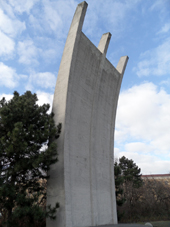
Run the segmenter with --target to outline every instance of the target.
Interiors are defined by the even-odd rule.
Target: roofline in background
[[[150,177],[148,178],[152,177],[154,178],[157,177],[170,177],[170,174],[149,174],[147,175],[141,175],[142,178],[145,178]]]

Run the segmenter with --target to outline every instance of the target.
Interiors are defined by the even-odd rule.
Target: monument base
[[[95,227],[98,227],[141,227],[146,225],[136,224],[110,224],[108,225],[100,225]],[[89,227],[93,227],[95,226],[87,226]]]

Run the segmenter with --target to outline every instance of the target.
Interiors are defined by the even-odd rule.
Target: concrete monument
[[[106,54],[111,36],[110,32],[105,34],[101,38],[97,49],[93,44],[82,32],[82,28],[87,6],[87,2],[83,2],[78,5],[72,21],[66,42],[58,74],[53,103],[53,109],[56,125],[62,122],[62,131],[58,143],[58,162],[51,166],[50,175],[47,188],[47,204],[54,206],[56,202],[60,202],[60,207],[57,213],[57,219],[53,221],[47,219],[47,227],[68,227],[93,226],[107,224],[117,224],[117,218],[114,177],[113,154],[115,120],[117,104],[121,83],[125,68],[128,60],[127,56],[121,57],[116,69],[107,59]]]

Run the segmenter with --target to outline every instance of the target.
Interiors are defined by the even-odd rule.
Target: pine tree
[[[116,197],[116,201],[118,206],[122,206],[125,201],[125,198],[122,197],[123,191],[123,187],[122,187],[124,182],[124,178],[122,174],[121,169],[118,163],[116,162],[114,163],[114,167],[115,183],[115,187]]]
[[[132,159],[129,159],[124,156],[119,159],[119,165],[121,169],[122,174],[124,179],[124,183],[131,182],[133,183],[133,187],[137,188],[141,186],[142,186],[142,181],[143,183],[141,176],[141,170]]]
[[[115,182],[115,186],[116,200],[117,206],[122,206],[125,202],[126,201],[123,195],[123,188],[124,178],[122,174],[121,169],[118,163],[119,162],[115,162],[114,164],[114,168]],[[117,209],[118,221],[120,220],[123,215],[123,213],[118,210],[120,209]]]
[[[126,208],[129,207],[128,208],[128,214],[130,218],[132,215],[132,208],[134,204],[139,198],[141,196],[137,196],[137,189],[141,187],[143,183],[140,172],[140,168],[136,165],[132,159],[129,159],[124,156],[120,158],[119,157],[119,161],[114,163],[115,181],[116,196],[116,200],[118,207],[118,218],[119,220],[123,217],[125,213],[127,213],[127,209],[126,209],[126,212],[125,212],[124,205]]]
[[[34,222],[41,220],[47,216],[55,219],[55,213],[58,203],[52,210],[51,206],[46,212],[42,207],[39,206],[40,200],[42,201],[46,199],[46,191],[42,183],[43,180],[49,177],[47,173],[51,165],[57,161],[57,154],[56,145],[54,141],[54,137],[58,139],[61,128],[60,124],[56,129],[53,119],[53,115],[47,113],[50,107],[48,103],[38,107],[36,103],[38,100],[36,94],[32,94],[29,90],[26,93],[20,96],[19,93],[15,92],[13,98],[7,102],[4,97],[0,102],[0,212],[7,217],[7,226],[19,226],[18,220],[24,220],[25,224],[24,226],[34,226]]]

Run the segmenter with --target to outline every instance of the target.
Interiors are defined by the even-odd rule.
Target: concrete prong
[[[129,57],[127,56],[122,56],[119,61],[116,68],[118,72],[122,75],[123,75],[128,61]]]
[[[73,28],[74,33],[75,32],[77,31],[78,33],[81,32],[84,20],[84,19],[88,5],[86,1],[82,1],[84,2],[79,3],[76,9],[72,22],[70,28],[70,32]]]
[[[106,55],[107,51],[111,37],[111,33],[109,32],[104,34],[103,34],[99,43],[98,48],[104,55],[105,53]]]

